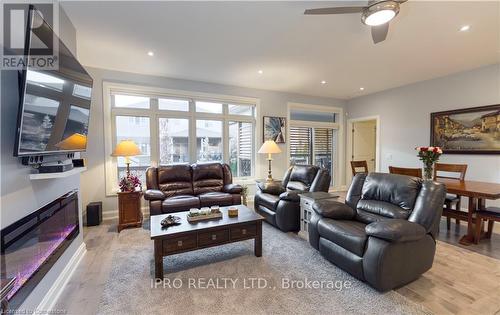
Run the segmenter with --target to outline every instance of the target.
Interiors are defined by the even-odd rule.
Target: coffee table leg
[[[154,250],[155,270],[155,278],[158,278],[163,279],[163,255],[162,244],[162,240],[154,240]]]
[[[262,221],[258,221],[257,224],[256,236],[254,240],[254,253],[256,257],[261,257],[262,255]]]

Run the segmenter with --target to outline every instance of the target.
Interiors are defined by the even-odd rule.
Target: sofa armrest
[[[257,188],[264,193],[266,193],[274,195],[279,195],[284,192],[287,190],[280,184],[282,183],[272,182],[271,183],[265,182],[257,182]]]
[[[318,214],[323,217],[334,219],[343,220],[348,220],[354,218],[356,214],[355,210],[343,203],[330,199],[322,199],[324,200],[319,200],[314,203],[312,207],[314,211]]]
[[[294,202],[298,202],[300,201],[300,197],[299,194],[304,192],[302,191],[288,191],[281,193],[279,196],[280,200],[290,201]]]
[[[403,242],[416,241],[421,239],[426,235],[426,231],[424,227],[419,224],[402,219],[388,219],[369,224],[365,227],[365,231],[367,235],[375,237],[386,240],[392,242]]]
[[[163,200],[166,198],[163,192],[159,190],[149,189],[144,193],[144,197],[145,199],[150,201],[157,200]]]
[[[241,194],[242,190],[243,189],[241,185],[235,184],[228,184],[223,187],[223,192],[229,193],[232,194]]]

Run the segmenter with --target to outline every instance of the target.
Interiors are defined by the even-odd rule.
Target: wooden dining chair
[[[368,165],[366,160],[362,160],[364,161],[351,161],[351,167],[353,176],[354,176],[359,173],[368,173]],[[358,167],[359,168],[363,169],[363,171],[357,171]]]
[[[476,243],[480,240],[483,224],[483,220],[484,222],[488,221],[488,228],[486,234],[486,238],[491,238],[493,231],[494,222],[500,222],[500,207],[488,207],[484,210],[480,210],[476,212],[476,226],[475,237]]]
[[[456,221],[456,223],[459,227],[460,220],[467,220],[467,212],[461,211],[461,199],[459,195],[448,194],[447,193],[443,210],[443,214],[447,219],[447,229],[450,230],[451,220],[453,217]],[[434,179],[444,178],[445,179],[454,179],[458,181],[464,181],[467,169],[467,164],[452,164],[436,163],[434,167]],[[453,176],[454,173],[457,176]]]
[[[407,168],[399,167],[389,166],[389,172],[392,174],[397,174],[415,177],[422,178],[422,169],[420,168]]]

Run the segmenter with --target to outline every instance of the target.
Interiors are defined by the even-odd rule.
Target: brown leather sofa
[[[228,164],[211,163],[209,164],[198,164],[188,165],[184,164],[155,167],[148,168],[146,172],[146,181],[147,189],[145,193],[144,198],[149,201],[150,210],[150,214],[153,215],[183,211],[187,211],[191,208],[198,208],[216,205],[225,206],[241,204],[241,197],[242,187],[232,183],[232,174]]]

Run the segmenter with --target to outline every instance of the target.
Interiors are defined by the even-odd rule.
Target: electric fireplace
[[[8,295],[9,309],[17,309],[76,237],[79,232],[78,202],[77,191],[72,191],[5,228],[1,232],[1,279],[16,278],[13,288]]]

